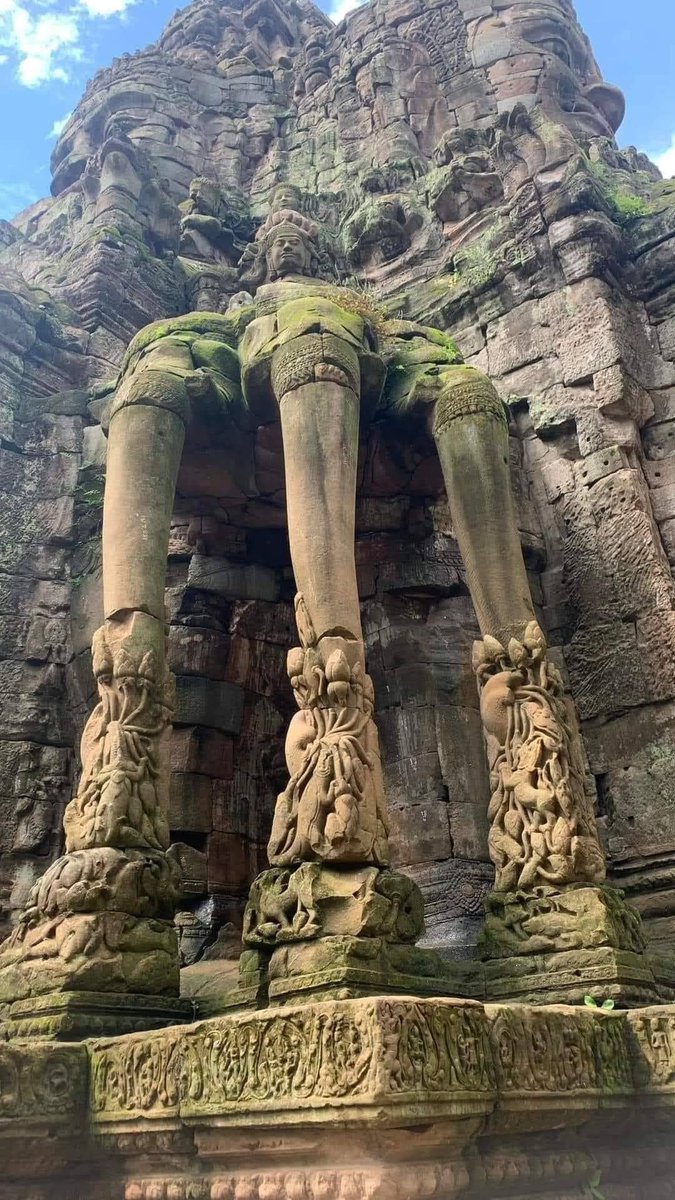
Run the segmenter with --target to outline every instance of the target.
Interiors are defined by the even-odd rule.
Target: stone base
[[[672,1200],[675,1163],[675,1006],[663,1006],[624,1013],[391,996],[306,1004],[230,1015],[135,1036],[93,1039],[84,1045],[25,1041],[0,1042],[1,1116],[0,1124],[1,1200],[210,1200],[537,1200],[636,1200]]]
[[[477,950],[484,963],[486,996],[489,1000],[541,1004],[582,1004],[588,995],[597,1002],[611,998],[619,1008],[656,1003],[662,998],[645,946],[639,914],[626,903],[621,892],[608,887],[574,886],[561,891],[541,886],[533,892],[491,893],[486,900],[486,924]]]
[[[464,998],[480,998],[483,994],[483,974],[481,964],[468,962],[449,962],[433,951],[422,950],[410,945],[388,942],[380,938],[333,936],[276,948],[269,961],[269,1004],[297,1003],[301,997],[311,1001],[345,999],[381,995],[401,995]]]
[[[495,1002],[505,1001],[539,1005],[559,1004],[580,1005],[589,997],[599,1005],[606,999],[612,999],[618,1008],[629,1008],[658,1003],[661,996],[648,960],[643,956],[606,947],[590,950],[578,950],[539,956],[505,958],[484,964],[486,997]]]
[[[96,1036],[113,1036],[148,1030],[153,1030],[194,1020],[195,1006],[190,1000],[167,997],[157,997],[96,992],[71,991],[51,994],[18,1001],[6,1006],[0,1031],[7,1039],[46,1038],[63,1041],[73,1041]]]
[[[0,948],[0,1003],[10,1003],[36,996],[50,996],[57,993],[106,993],[112,995],[176,996],[179,989],[179,960],[177,936],[173,920],[140,917],[123,911],[65,912],[53,917],[42,916],[34,908],[31,920],[26,920]]]

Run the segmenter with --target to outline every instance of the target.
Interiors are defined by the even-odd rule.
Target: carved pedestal
[[[605,885],[605,863],[598,839],[591,799],[585,787],[583,753],[574,715],[565,699],[561,676],[550,657],[541,629],[532,621],[520,641],[513,637],[506,648],[490,636],[474,648],[474,663],[480,691],[481,713],[486,734],[492,786],[489,844],[496,871],[495,889],[486,900],[486,924],[477,950],[485,965],[485,992],[488,999],[580,1004],[587,995],[595,999],[611,998],[623,1007],[655,1002],[660,996],[645,949],[640,916],[624,901],[622,893]]]
[[[164,663],[164,626],[148,614],[136,613],[117,621],[108,621],[94,638],[93,663],[100,699],[85,728],[82,740],[83,773],[78,791],[65,813],[66,853],[51,865],[35,886],[19,923],[0,953],[0,1002],[6,1003],[7,1035],[82,1036],[89,1032],[119,1032],[184,1020],[192,1014],[191,1005],[178,1000],[179,980],[176,934],[172,918],[181,880],[176,862],[168,854],[166,734],[172,706],[172,678]]]
[[[558,1003],[581,1004],[588,995],[597,1002],[610,998],[621,1008],[657,1002],[659,993],[649,959],[645,954],[645,943],[639,915],[626,904],[620,892],[612,888],[579,885],[560,890],[540,886],[532,892],[492,893],[486,903],[486,920],[478,951],[484,961],[486,995],[494,1001],[513,1000],[529,1003]]]
[[[423,901],[417,885],[404,875],[377,867],[328,867],[319,863],[305,863],[296,869],[272,868],[254,882],[245,916],[244,943],[256,952],[242,957],[240,987],[255,983],[253,972],[266,971],[269,1003],[283,1004],[297,1002],[301,996],[314,1000],[392,994],[473,996],[481,993],[477,969],[468,964],[449,964],[433,951],[419,950],[414,944],[423,931]]]
[[[285,744],[290,780],[277,802],[269,847],[270,870],[262,873],[252,886],[244,919],[244,946],[238,987],[225,998],[221,1008],[245,1006],[267,1001],[283,1005],[304,998],[315,1000],[390,994],[471,996],[481,994],[474,967],[458,965],[455,969],[434,952],[414,947],[424,928],[422,895],[414,881],[389,869],[386,814],[377,731],[373,718],[374,697],[371,679],[365,672],[363,640],[328,635],[319,640],[302,594],[296,596],[296,615],[302,646],[288,653],[288,672],[300,710],[292,720]]]

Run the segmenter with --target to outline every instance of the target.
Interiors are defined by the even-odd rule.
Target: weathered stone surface
[[[4,1078],[17,1083],[5,1092],[3,1200],[44,1194],[62,1200],[72,1195],[73,1178],[65,1169],[68,1161],[77,1165],[77,1188],[84,1200],[101,1194],[100,1152],[105,1146],[105,1185],[113,1194],[122,1187],[130,1200],[188,1200],[196,1194],[219,1199],[240,1195],[259,1200],[349,1196],[364,1200],[384,1195],[422,1200],[464,1193],[478,1200],[506,1200],[515,1193],[555,1199],[596,1189],[599,1169],[607,1200],[642,1191],[652,1200],[667,1200],[670,1187],[675,1028],[672,1005],[625,1014],[586,1008],[570,1013],[558,1007],[487,1005],[440,999],[390,997],[340,1001],[224,1016],[169,1030],[93,1039],[84,1047],[13,1042],[0,1051]],[[255,1164],[249,1162],[252,1138],[256,1147]],[[67,1131],[77,1121],[77,1142]]]
[[[205,559],[198,555],[194,555],[191,560],[188,578],[189,585],[196,589],[213,592],[231,599],[275,601],[279,594],[279,584],[274,572],[261,567],[234,564],[215,558]]]
[[[222,732],[235,734],[240,731],[244,698],[242,689],[226,681],[208,679],[201,676],[178,676],[176,682],[176,725],[205,726]]]
[[[670,805],[666,781],[646,760],[641,725],[674,695],[671,562],[675,561],[673,478],[672,197],[641,155],[619,152],[610,140],[622,108],[561,3],[525,17],[518,5],[448,1],[431,7],[377,0],[336,29],[310,4],[213,12],[201,2],[175,17],[155,46],[98,74],[63,133],[54,156],[54,195],[19,217],[2,238],[2,405],[3,553],[0,592],[11,597],[0,638],[4,709],[0,737],[53,745],[69,757],[86,709],[88,668],[80,652],[99,623],[95,564],[88,555],[99,536],[102,434],[111,384],[129,339],[150,321],[190,311],[222,310],[239,287],[236,264],[277,184],[292,180],[307,211],[338,237],[350,272],[377,293],[377,302],[451,333],[476,365],[489,368],[519,430],[513,473],[533,592],[547,635],[560,645],[592,748],[596,723],[634,720],[636,752],[597,774],[607,846],[623,876],[632,858],[646,897],[651,868],[637,862],[658,847],[658,872],[668,870]],[[466,666],[474,622],[458,557],[438,556],[429,531],[455,551],[429,445],[415,433],[391,438],[379,428],[361,445],[359,528],[364,627],[378,702],[397,863],[480,862],[485,856],[487,779],[480,763],[473,680]],[[257,843],[262,840],[278,775],[282,728],[289,715],[281,667],[291,643],[279,432],[271,422],[258,433],[255,472],[243,453],[234,479],[211,416],[192,426],[189,456],[208,449],[213,462],[186,471],[170,578],[175,660],[184,721],[237,738]],[[24,814],[8,760],[0,796],[18,846],[2,850],[1,903],[55,854],[66,785],[55,785]],[[179,768],[190,775],[222,778],[204,746]],[[670,724],[659,716],[649,754],[666,761],[672,741]],[[280,718],[247,725],[262,694]],[[243,688],[239,733],[239,698],[211,684]],[[540,597],[536,575],[545,558],[546,584]],[[68,633],[71,582],[76,627]],[[669,888],[658,885],[663,920]]]

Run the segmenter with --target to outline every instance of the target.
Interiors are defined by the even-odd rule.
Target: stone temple
[[[308,0],[192,0],[148,49],[115,61],[91,81],[53,152],[51,196],[0,227],[0,1079],[0,1200],[665,1200],[675,1197],[675,310],[675,189],[640,152],[617,148],[624,98],[601,74],[569,0],[371,0],[336,26]]]

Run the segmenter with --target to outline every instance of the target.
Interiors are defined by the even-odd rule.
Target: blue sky
[[[144,47],[156,38],[177,7],[176,0],[0,0],[0,107],[3,135],[0,162],[0,217],[8,218],[49,191],[49,156],[59,129],[78,101],[87,79],[115,56]],[[634,144],[658,160],[666,175],[675,174],[675,0],[648,0],[639,6],[634,0],[577,0],[578,17],[590,36],[606,79],[621,86],[628,98],[628,114],[617,138],[622,145]],[[321,6],[336,18],[358,4],[353,0],[322,0]]]

